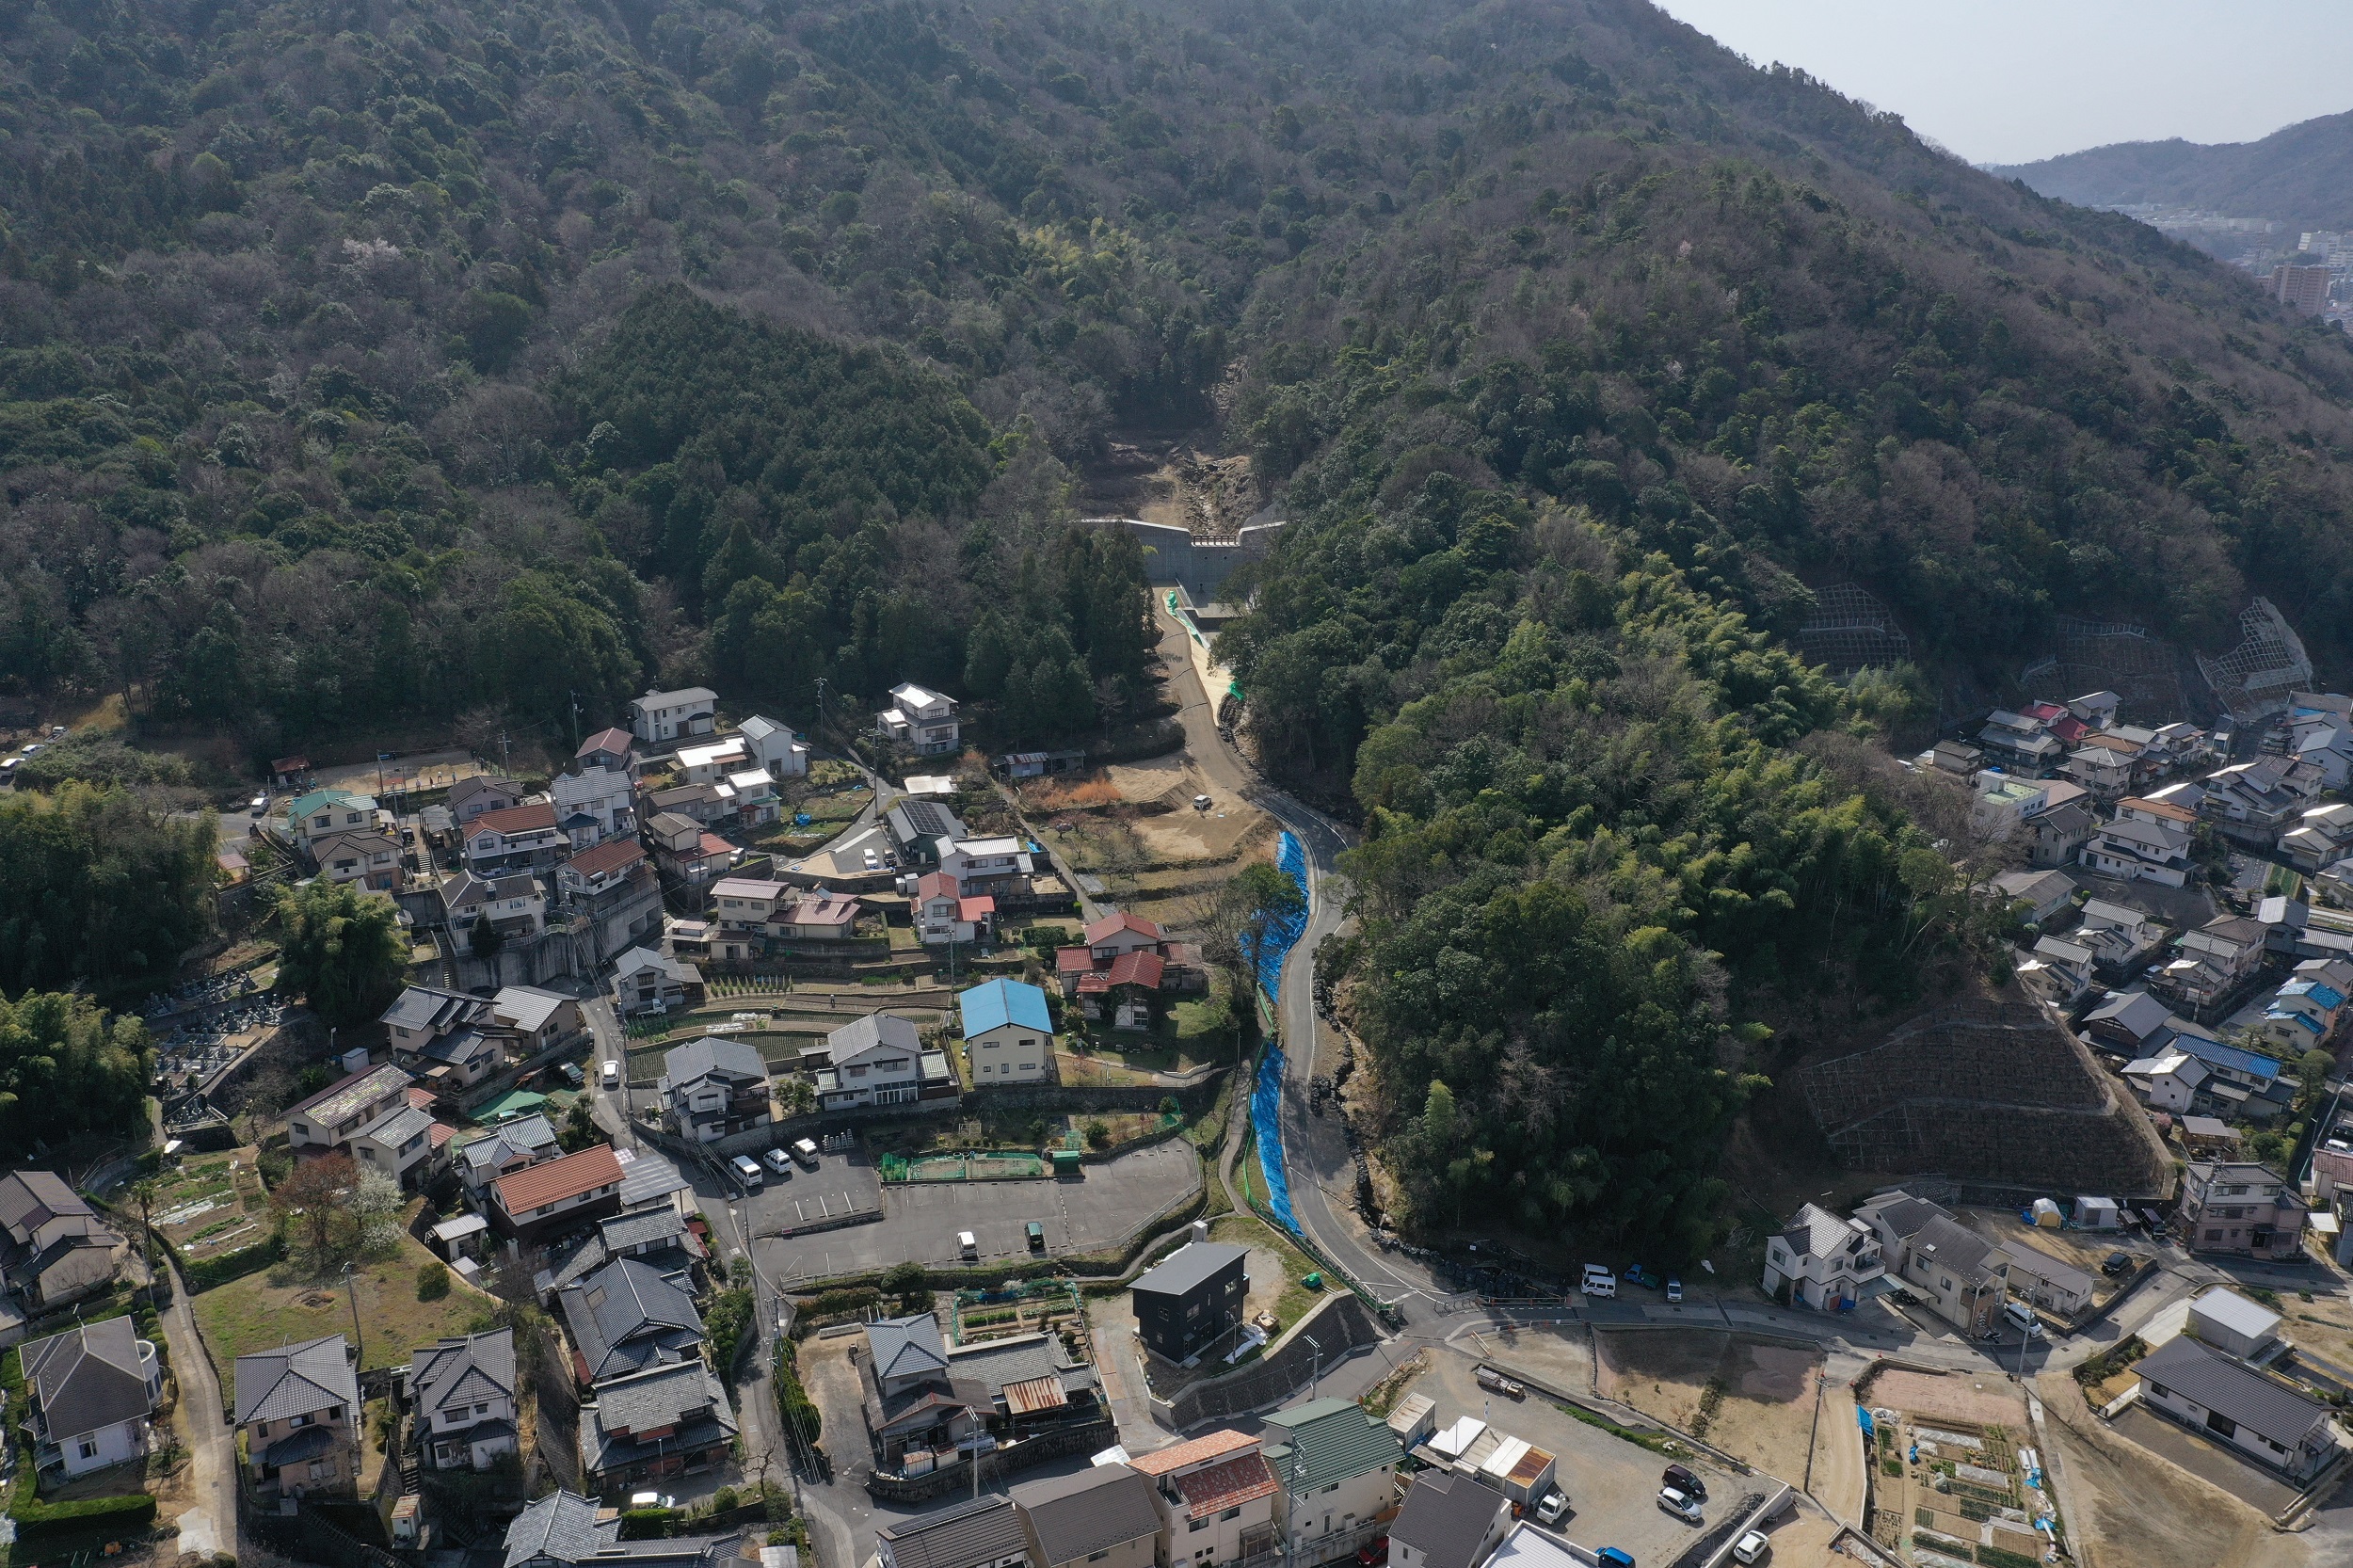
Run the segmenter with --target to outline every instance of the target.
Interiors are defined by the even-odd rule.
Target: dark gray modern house
[[[1135,1281],[1130,1292],[1141,1336],[1149,1349],[1172,1361],[1182,1364],[1241,1323],[1246,1297],[1245,1249],[1232,1245],[1194,1240]]]

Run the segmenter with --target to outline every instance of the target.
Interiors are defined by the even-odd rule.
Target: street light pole
[[[1301,1337],[1310,1345],[1312,1353],[1311,1368],[1310,1399],[1312,1401],[1317,1396],[1317,1390],[1320,1384],[1320,1363],[1321,1350],[1320,1343],[1311,1336],[1302,1334]]]
[[[346,1284],[346,1292],[351,1309],[354,1325],[355,1346],[358,1355],[354,1368],[364,1363],[364,1338],[357,1304],[355,1265],[347,1261],[344,1269]]]

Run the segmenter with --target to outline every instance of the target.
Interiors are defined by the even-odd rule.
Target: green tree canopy
[[[304,998],[323,1020],[335,1027],[348,1027],[376,1019],[398,991],[408,957],[392,900],[351,885],[316,880],[280,893],[277,906],[281,952],[280,985]]]

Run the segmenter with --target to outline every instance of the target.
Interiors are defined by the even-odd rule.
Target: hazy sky
[[[2353,109],[2353,7],[2341,0],[1656,0],[1666,11],[1764,66],[1776,60],[1803,69],[1841,91],[1902,115],[1909,125],[1974,163],[2017,163],[2113,142],[2181,136],[2200,142],[2249,141],[2299,120]]]

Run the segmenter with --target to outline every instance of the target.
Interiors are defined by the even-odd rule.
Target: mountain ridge
[[[2025,164],[1982,166],[1992,176],[2021,181],[2039,193],[2089,207],[2155,203],[2198,208],[2225,216],[2271,219],[2316,229],[2353,229],[2353,110],[2293,124],[2243,143],[2201,144],[2180,138],[2111,144]]]

